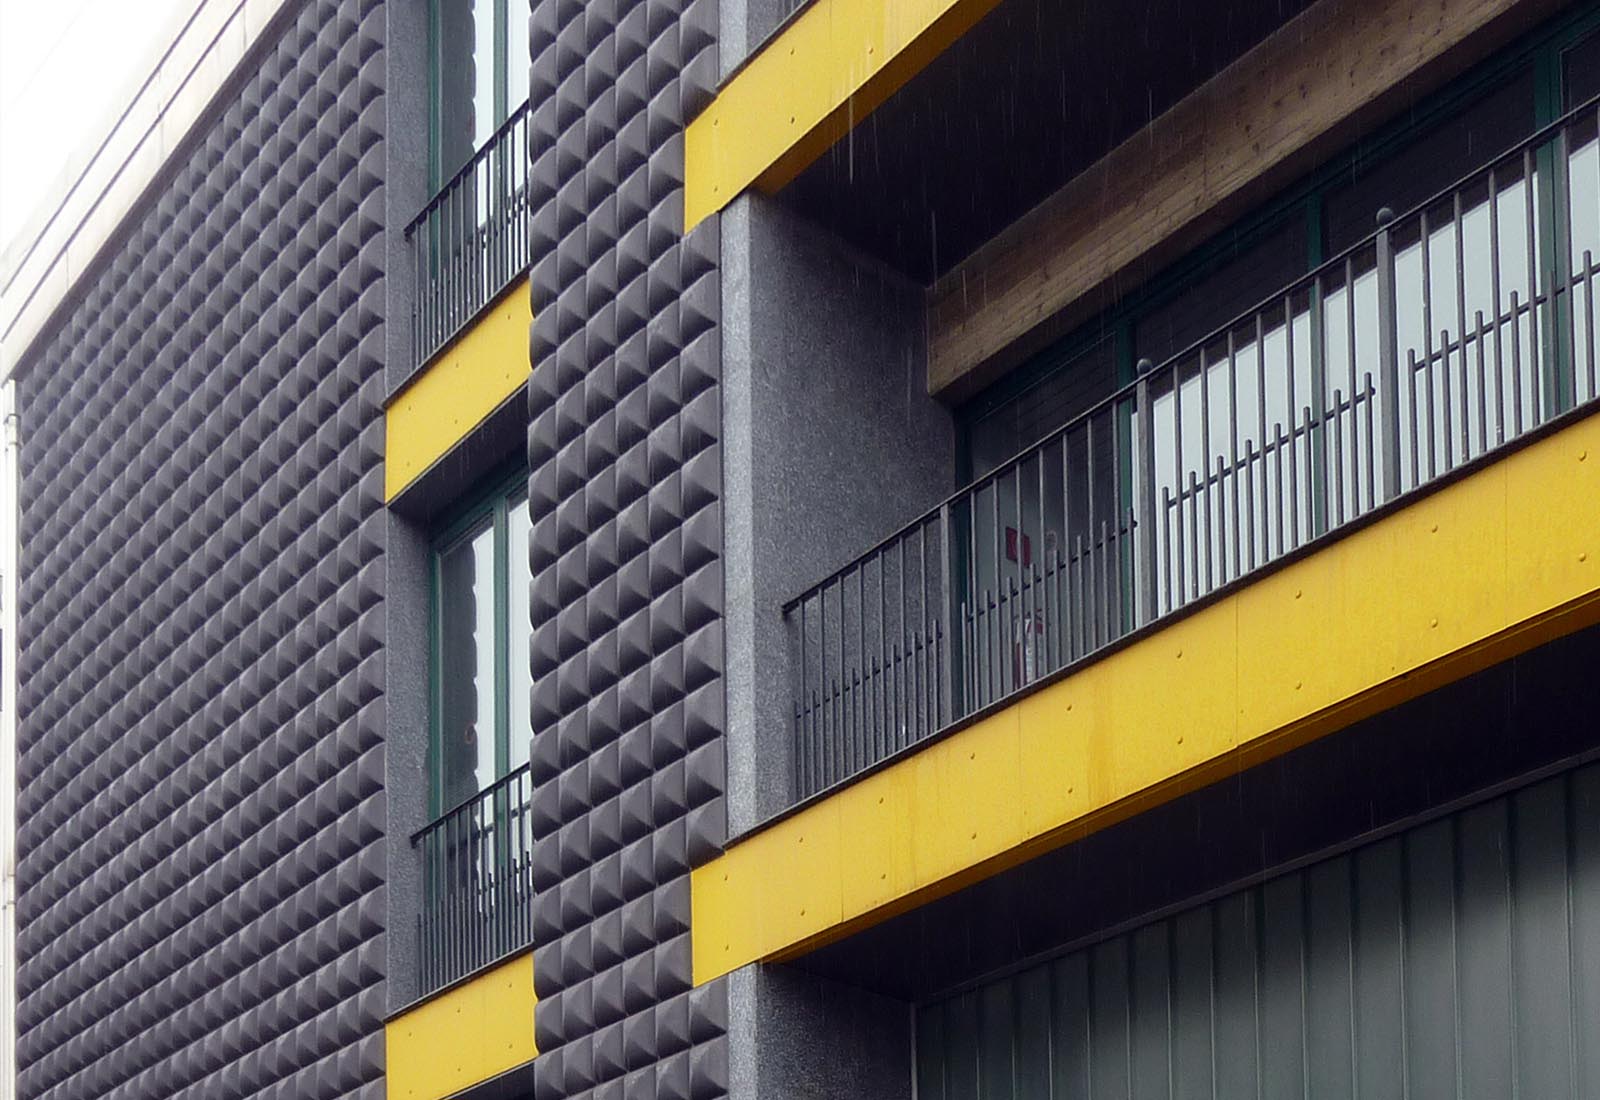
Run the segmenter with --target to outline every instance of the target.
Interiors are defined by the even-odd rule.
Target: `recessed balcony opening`
[[[785,604],[794,800],[812,797],[1094,655],[1492,456],[1596,402],[1593,287],[1600,253],[1600,143],[1592,60],[1600,48],[1589,21],[1540,34],[1328,162],[1166,270],[1119,293],[1105,309],[956,410],[958,478],[966,487]],[[912,203],[884,200],[871,183],[886,161],[879,154],[852,184],[861,200],[832,227],[888,260],[913,267],[887,226]],[[848,207],[818,181],[852,186],[839,161],[879,141],[872,122],[795,184],[789,202],[824,212]],[[920,116],[907,108],[915,82],[890,103],[883,125],[927,126],[938,101],[924,88]],[[886,201],[870,233],[847,219]],[[1193,64],[1200,80],[1222,63],[1216,50]],[[957,82],[936,87],[951,98],[986,95]],[[994,234],[988,206],[965,223]],[[965,41],[935,65],[957,72]],[[896,164],[895,176],[921,180],[930,169]],[[968,163],[960,169],[988,179],[1007,174]],[[971,50],[1000,33],[985,21]],[[1169,42],[1155,56],[1183,55]]]

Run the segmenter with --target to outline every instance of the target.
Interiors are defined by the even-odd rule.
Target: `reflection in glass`
[[[508,506],[508,523],[510,744],[511,763],[515,766],[527,759],[532,732],[531,719],[531,623],[529,553],[531,518],[526,497],[513,497]]]
[[[439,682],[440,810],[448,809],[464,801],[495,780],[493,527],[488,519],[439,557]]]
[[[436,4],[438,51],[436,63],[438,90],[436,129],[438,185],[451,178],[494,131],[497,122],[494,97],[495,68],[493,0],[450,0]]]

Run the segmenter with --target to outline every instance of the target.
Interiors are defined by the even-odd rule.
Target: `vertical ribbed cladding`
[[[19,397],[25,433],[22,494],[19,953],[20,1095],[28,1099],[383,1096],[383,528],[382,523],[384,14],[380,0],[317,0],[293,10],[130,226],[23,368]]]
[[[682,235],[683,128],[709,100],[717,75],[717,0],[535,0],[531,22],[533,183],[531,380],[529,443],[533,594],[533,728],[536,1032],[535,1095],[542,1100],[581,1097],[716,1100],[727,1088],[726,984],[691,988],[689,869],[710,857],[725,840],[719,239],[716,218]]]

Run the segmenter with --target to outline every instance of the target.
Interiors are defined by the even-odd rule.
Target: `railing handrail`
[[[434,194],[408,224],[404,231],[404,239],[409,240],[419,228],[423,226],[443,201],[464,182],[467,177],[500,146],[501,142],[520,120],[529,114],[531,100],[524,100],[519,106],[510,111],[507,117],[454,174]]]
[[[476,804],[509,788],[516,781],[531,771],[531,765],[525,763],[511,770],[504,776],[453,806],[425,825],[410,834],[410,843],[414,846],[425,836],[443,826],[447,821]]]
[[[784,616],[827,587],[839,581],[877,553],[933,521],[946,509],[998,479],[1118,403],[1133,400],[1139,387],[1149,376],[1168,370],[1211,345],[1263,311],[1265,307],[1317,282],[1322,276],[1341,268],[1357,254],[1373,247],[1380,235],[1415,217],[1513,157],[1523,155],[1553,139],[1586,112],[1600,110],[1600,95],[1596,95],[1469,170],[1450,184],[1396,215],[1311,269],[1260,300],[1107,395],[1076,416],[1025,447],[984,474],[942,498],[940,502],[868,547],[844,564],[783,603],[779,609]]]

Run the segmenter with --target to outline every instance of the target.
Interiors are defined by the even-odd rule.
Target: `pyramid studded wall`
[[[142,213],[101,272],[81,286],[53,338],[22,364],[23,506],[19,919],[19,1094],[25,1098],[382,1097],[384,992],[382,396],[383,12],[380,0],[317,0],[298,7]]]
[[[533,71],[533,322],[529,438],[534,644],[533,725],[536,1033],[535,1096],[540,1100],[581,1097],[710,1100],[726,1094],[726,987],[691,988],[688,873],[725,839],[719,291],[715,219],[682,236],[683,124],[709,100],[716,78],[716,0],[535,0],[531,24]]]

